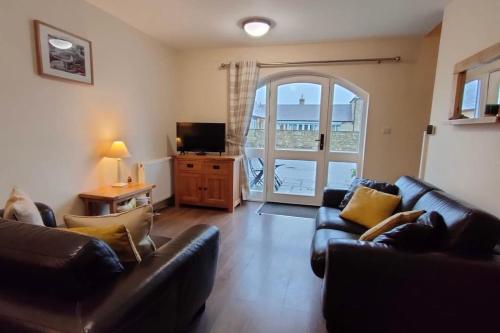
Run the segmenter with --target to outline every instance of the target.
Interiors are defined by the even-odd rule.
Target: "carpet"
[[[307,218],[315,218],[319,207],[312,206],[298,205],[287,204],[275,203],[266,202],[258,209],[257,213],[261,215],[262,214],[277,215],[298,217]]]

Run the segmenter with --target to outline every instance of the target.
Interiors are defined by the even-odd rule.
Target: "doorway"
[[[257,89],[253,113],[246,145],[247,163],[249,177],[250,199],[262,201],[307,205],[321,205],[323,187],[346,188],[350,185],[352,178],[362,174],[368,99],[368,94],[344,80],[317,75],[291,75],[265,81]]]

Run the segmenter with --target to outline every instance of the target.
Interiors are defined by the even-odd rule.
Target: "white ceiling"
[[[424,35],[441,21],[444,7],[451,0],[86,0],[91,3],[146,33],[176,48],[182,49],[188,48],[279,44],[373,37],[411,35]],[[266,37],[257,40],[247,37],[237,24],[241,19],[250,16],[262,16],[270,18],[277,24]]]

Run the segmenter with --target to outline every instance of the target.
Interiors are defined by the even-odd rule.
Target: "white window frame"
[[[289,77],[300,75],[314,76],[326,78],[330,80],[329,86],[330,90],[329,93],[327,127],[328,129],[325,134],[325,154],[324,163],[322,167],[324,174],[322,178],[323,187],[327,186],[328,182],[328,170],[329,162],[349,162],[357,164],[356,176],[362,177],[364,173],[364,163],[366,140],[366,130],[368,121],[369,109],[369,94],[361,88],[352,83],[347,80],[340,78],[309,71],[289,71],[282,73],[274,74],[260,80],[257,86],[257,90],[266,85],[265,135],[265,139],[264,148],[246,148],[247,158],[254,158],[259,157],[263,159],[264,163],[264,174],[263,172],[264,184],[263,191],[250,191],[248,199],[254,201],[266,201],[268,190],[268,175],[270,168],[267,164],[267,149],[269,146],[270,114],[271,92],[271,82]],[[360,135],[360,142],[358,152],[330,152],[330,140],[332,129],[331,123],[332,116],[332,112],[331,108],[334,96],[334,90],[335,83],[351,91],[364,101],[363,118],[360,123],[361,124]],[[309,126],[317,130],[318,125]]]

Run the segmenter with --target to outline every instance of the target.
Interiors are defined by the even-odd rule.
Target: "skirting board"
[[[166,208],[173,207],[175,206],[175,203],[174,196],[172,196],[168,198],[160,201],[153,204],[153,209],[155,212]]]

